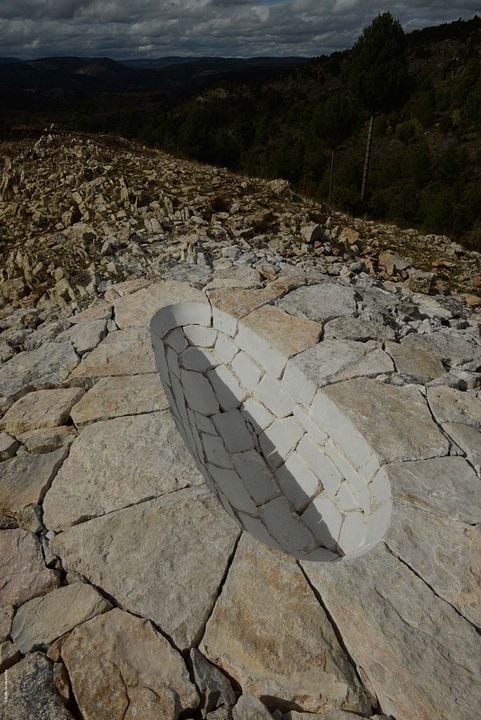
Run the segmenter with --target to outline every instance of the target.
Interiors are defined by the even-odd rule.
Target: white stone
[[[213,424],[210,419],[203,415],[195,411],[194,415],[195,419],[195,423],[199,432],[207,433],[213,435],[217,434],[216,430]]]
[[[312,440],[315,440],[318,444],[323,445],[328,441],[328,435],[322,431],[317,424],[300,405],[296,404],[293,409],[293,414],[295,418],[304,429],[308,433]]]
[[[220,361],[226,363],[230,363],[239,351],[237,345],[227,336],[223,332],[219,332],[215,346],[215,353]]]
[[[274,468],[278,467],[282,464],[289,454],[296,446],[304,433],[302,429],[293,418],[287,418],[274,421],[259,437],[262,450],[265,457],[270,466]]]
[[[224,312],[215,306],[212,308],[213,318],[213,326],[220,332],[232,337],[236,335],[238,327],[238,320],[229,314]]]
[[[295,450],[286,461],[276,472],[276,476],[284,495],[287,497],[297,511],[303,511],[311,498],[315,496],[320,490],[319,480],[311,471]]]
[[[336,495],[335,500],[342,512],[348,512],[353,511],[359,509],[359,504],[357,498],[355,498],[351,488],[350,487],[347,482],[343,481]]]
[[[365,515],[361,512],[350,512],[345,515],[338,541],[340,547],[344,553],[348,554],[352,553],[361,546],[365,538],[366,530]]]
[[[180,379],[179,357],[176,351],[171,348],[167,347],[166,352],[167,363],[170,373]]]
[[[383,504],[391,500],[391,487],[385,470],[382,466],[371,482],[368,487],[371,497],[371,509],[376,510],[378,506]]]
[[[298,452],[321,482],[322,486],[330,493],[334,495],[337,491],[342,480],[342,476],[337,469],[323,451],[311,441],[308,436],[304,436],[298,447]]]
[[[293,401],[290,395],[284,392],[282,383],[278,380],[273,379],[270,375],[265,375],[256,391],[255,396],[275,415],[279,418],[284,418],[293,413]]]
[[[314,421],[318,423],[322,429],[328,430],[329,434],[334,440],[338,446],[342,447],[346,455],[349,459],[357,468],[372,460],[372,450],[368,444],[346,416],[342,414],[335,404],[327,396],[321,389],[316,394],[311,407],[310,414]]]
[[[235,510],[242,510],[248,513],[255,513],[257,509],[255,504],[245,488],[239,475],[233,470],[222,468],[218,468],[209,464],[207,466],[208,471],[211,476],[214,483],[227,498]]]
[[[242,415],[239,410],[234,409],[221,414],[213,416],[213,421],[219,434],[222,438],[228,451],[232,453],[240,452],[252,449],[254,443],[253,438]]]
[[[201,433],[201,438],[206,458],[208,462],[214,465],[225,468],[232,468],[232,463],[221,438],[217,435],[214,436]]]
[[[186,325],[197,324],[204,326],[210,326],[212,318],[211,308],[208,303],[187,302],[183,302],[176,305],[172,305],[165,307],[153,317],[150,327],[151,331],[162,337],[172,329]]]
[[[184,369],[202,373],[210,369],[216,364],[211,354],[207,350],[190,347],[182,353],[181,359],[181,363]]]
[[[202,347],[213,348],[216,342],[218,335],[217,330],[209,327],[204,327],[200,325],[187,325],[182,328],[185,336],[192,345]]]
[[[236,344],[250,355],[266,369],[270,373],[276,378],[280,376],[287,362],[287,357],[277,350],[265,340],[241,322],[236,339]]]
[[[245,390],[243,390],[234,374],[225,365],[221,365],[208,373],[208,377],[216,395],[221,408],[226,411],[237,407],[246,396]]]
[[[302,515],[302,519],[308,526],[311,530],[314,536],[321,544],[329,549],[335,549],[343,521],[343,516],[336,507],[332,500],[324,493],[313,500],[313,501]]]
[[[264,430],[266,428],[274,421],[274,417],[263,405],[252,398],[248,398],[243,404],[242,411],[245,417],[254,425],[260,430]]]
[[[352,487],[358,490],[360,486],[365,485],[371,478],[362,474],[356,470],[351,462],[349,462],[342,452],[330,438],[325,446],[325,452],[344,478],[349,481]]]
[[[310,549],[314,549],[315,543],[314,538],[306,526],[294,512],[288,501],[283,497],[279,497],[269,502],[262,508],[261,513],[264,522],[268,530],[283,549],[292,554],[298,554]]]
[[[241,351],[236,356],[232,363],[232,368],[239,379],[243,387],[250,391],[254,390],[258,384],[263,374],[263,372],[255,362],[250,357],[247,353]]]
[[[302,369],[297,366],[292,359],[287,364],[282,380],[286,392],[299,403],[303,406],[308,409],[317,391],[317,385],[306,377]]]
[[[260,454],[254,450],[242,453],[234,454],[232,457],[235,469],[241,478],[249,493],[257,505],[263,504],[277,495],[279,495],[279,489],[273,477],[271,472]]]
[[[181,381],[187,403],[190,408],[206,415],[210,415],[219,412],[219,405],[217,399],[211,386],[207,379],[201,375],[197,373],[189,371],[181,370]]]
[[[184,332],[182,328],[176,328],[175,330],[171,331],[168,335],[164,337],[164,342],[178,354],[179,354],[188,347],[188,342],[185,336]]]

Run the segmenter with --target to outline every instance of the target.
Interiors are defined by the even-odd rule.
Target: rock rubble
[[[471,285],[480,261],[446,239],[421,240],[416,233],[341,217],[291,193],[285,183],[245,179],[130,146],[78,136],[68,144],[59,136],[45,137],[35,145],[27,144],[7,172],[0,212],[4,258],[0,273],[0,687],[7,689],[2,710],[7,719],[60,718],[237,720],[370,719],[478,720],[480,700],[481,353],[480,317]],[[266,544],[286,546],[299,539],[302,516],[308,538],[321,517],[339,534],[309,559],[300,540],[301,559]],[[162,358],[147,326],[158,310],[170,382],[161,387]],[[380,511],[384,525],[375,537],[370,536],[367,516]],[[274,541],[266,534],[284,513]],[[326,470],[337,461],[338,485]],[[211,456],[209,478],[203,477],[207,456]],[[302,493],[291,478],[302,478]]]

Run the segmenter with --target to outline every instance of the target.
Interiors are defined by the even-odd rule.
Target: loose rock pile
[[[481,353],[480,315],[468,308],[460,295],[421,294],[411,289],[404,269],[380,276],[377,260],[372,271],[335,272],[326,252],[326,223],[302,215],[293,247],[305,245],[308,218],[318,247],[294,258],[266,248],[279,234],[211,236],[212,228],[246,220],[244,211],[216,210],[199,230],[189,261],[167,254],[169,234],[198,215],[181,216],[187,206],[178,201],[161,245],[166,255],[144,252],[134,269],[116,255],[95,256],[96,239],[84,260],[96,275],[91,288],[71,280],[83,256],[65,252],[62,260],[71,290],[63,298],[48,264],[28,281],[12,263],[14,243],[21,247],[20,224],[10,224],[0,324],[0,626],[1,717],[101,720],[179,718],[223,720],[393,717],[397,720],[478,720],[481,697],[481,595],[480,591]],[[320,469],[317,460],[306,470],[286,468],[306,486],[303,498],[291,496],[284,524],[273,526],[272,543],[285,548],[299,536],[291,524],[318,501],[316,522],[326,514],[326,501],[333,498],[357,522],[379,506],[350,495],[350,468],[366,443],[381,467],[391,494],[389,517],[378,542],[353,545],[346,557],[328,562],[300,559],[260,542],[247,518],[266,517],[277,496],[265,495],[252,470],[243,473],[242,502],[244,529],[221,508],[181,439],[169,403],[181,422],[206,408],[195,407],[195,386],[188,392],[189,372],[208,377],[214,367],[236,398],[236,407],[219,404],[214,413],[226,422],[231,411],[272,414],[275,422],[311,423],[308,433],[319,433],[319,420],[308,396],[312,391],[330,405],[323,417],[334,445],[339,442],[345,456],[339,486],[308,489],[308,479]],[[248,208],[254,196],[224,171],[196,167],[158,155],[126,153],[81,139],[66,150],[58,138],[44,139],[11,170],[0,212],[12,220],[12,202],[25,222],[23,184],[34,166],[49,166],[58,184],[62,156],[69,154],[76,180],[105,154],[130,168],[145,162],[145,192],[150,172],[167,176],[180,195],[193,193],[188,177],[231,184]],[[181,354],[180,390],[164,393],[151,345],[149,323],[160,308],[180,305],[189,311],[163,334],[176,362]],[[266,188],[262,201],[274,215],[306,201],[290,196],[284,185],[245,180],[249,188]],[[232,437],[221,423],[204,429],[218,456],[252,452],[225,447]],[[287,463],[310,462],[276,435],[271,441]],[[127,280],[113,285],[104,258],[111,257]],[[114,221],[145,224],[132,204]],[[214,310],[212,325],[191,313],[193,304]],[[49,222],[63,223],[56,194],[51,198]],[[24,243],[24,258],[44,257],[39,245]],[[330,551],[344,553],[341,526]],[[89,221],[101,240],[104,228],[94,212]],[[227,490],[223,503],[235,516],[236,499]],[[302,411],[282,405],[286,388]],[[117,176],[118,165],[102,175],[108,188]],[[460,265],[468,269],[477,259],[459,255]],[[193,366],[212,353],[212,368]],[[224,472],[213,489],[227,488]],[[47,258],[54,272],[61,255]],[[319,437],[314,452],[330,443]],[[283,496],[297,489],[288,481]]]

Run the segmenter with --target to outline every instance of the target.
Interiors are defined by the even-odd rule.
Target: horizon
[[[314,58],[351,48],[364,27],[377,15],[388,10],[400,21],[406,33],[455,21],[472,19],[479,10],[479,0],[410,0],[406,3],[352,0],[159,0],[114,0],[107,4],[97,0],[5,0],[0,9],[2,57],[26,61],[48,58],[72,57],[81,58],[108,58],[120,62],[174,57],[181,58],[201,58],[246,59],[271,57]]]

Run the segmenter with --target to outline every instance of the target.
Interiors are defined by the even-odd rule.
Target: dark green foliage
[[[369,113],[373,115],[379,112],[388,112],[400,106],[406,100],[409,86],[409,79],[407,67],[407,42],[401,24],[387,12],[377,16],[363,32],[353,48],[347,67],[346,75],[349,87]]]

